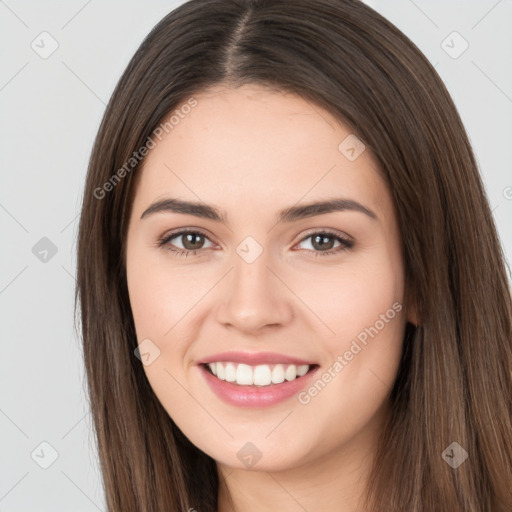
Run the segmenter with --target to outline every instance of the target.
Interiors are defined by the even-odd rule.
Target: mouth
[[[244,351],[231,351],[211,355],[201,360],[197,361],[196,365],[203,377],[204,381],[213,393],[224,402],[233,406],[245,408],[264,408],[276,405],[292,398],[309,385],[320,368],[319,364],[292,356],[270,352],[264,352],[252,353]]]
[[[305,388],[310,385],[320,367],[318,364],[268,364],[250,365],[233,361],[217,361],[209,363],[202,363],[198,365],[208,387],[224,402],[235,407],[250,408],[264,408],[276,405],[292,398]]]
[[[302,365],[284,363],[251,365],[232,361],[217,361],[219,362],[201,363],[206,371],[220,380],[240,386],[262,387],[281,384],[287,382],[291,382],[300,379],[317,368],[317,364],[300,364]]]

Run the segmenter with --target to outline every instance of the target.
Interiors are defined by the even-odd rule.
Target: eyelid
[[[157,241],[157,247],[163,248],[172,252],[189,254],[204,253],[207,248],[193,249],[183,249],[179,248],[173,249],[164,247],[169,244],[171,239],[184,235],[192,233],[202,235],[213,244],[223,246],[211,239],[215,237],[211,237],[203,228],[193,227],[180,228],[164,233]],[[293,245],[293,247],[306,240],[316,234],[324,234],[336,239],[340,242],[341,246],[345,246],[345,249],[354,247],[355,241],[349,234],[328,228],[310,228],[301,234],[299,239]],[[307,250],[307,252],[311,252],[317,255],[329,255],[339,252],[340,248],[324,251],[315,251]]]
[[[164,233],[162,236],[158,237],[157,245],[162,245],[166,243],[170,240],[181,235],[192,233],[196,233],[202,235],[211,242],[217,245],[222,245],[215,241],[214,237],[201,228],[192,226],[184,228],[179,228]],[[190,249],[189,252],[193,252]],[[203,250],[202,248],[198,250]]]
[[[344,239],[348,242],[355,243],[355,240],[351,236],[344,232],[339,231],[328,228],[310,228],[301,234],[301,238],[296,243],[300,242],[312,235],[321,233],[326,234],[332,235],[334,237],[338,237]]]

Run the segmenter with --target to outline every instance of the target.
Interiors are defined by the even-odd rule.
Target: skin
[[[144,370],[155,394],[177,425],[196,446],[216,460],[220,479],[219,510],[270,511],[312,510],[354,512],[364,489],[381,426],[388,411],[388,396],[397,373],[406,321],[414,322],[414,313],[404,306],[404,275],[400,235],[391,195],[368,147],[352,162],[337,147],[352,132],[327,112],[297,96],[249,84],[236,89],[219,86],[194,96],[198,103],[147,155],[138,181],[128,228],[126,261],[129,295],[139,343],[148,338],[161,352]],[[199,359],[227,350],[280,352],[320,364],[319,378],[346,352],[357,335],[374,324],[395,302],[403,307],[308,404],[300,403],[296,396],[280,404],[258,409],[239,408],[222,402],[207,385],[196,364]],[[336,197],[351,199],[374,211],[377,220],[357,211],[330,212],[289,223],[275,224],[277,212],[287,207]],[[160,212],[141,219],[142,213],[155,201],[170,197],[203,202],[226,211],[227,223],[172,212]],[[207,235],[197,241],[198,253],[183,258],[157,245],[159,238],[181,228],[198,228]],[[341,247],[334,237],[323,250],[313,239],[324,228],[355,241],[353,248],[315,257],[315,253]],[[264,252],[249,264],[235,250],[246,236],[253,236]],[[248,468],[236,454],[249,441],[263,454],[255,466]],[[167,244],[183,250],[191,247],[185,236],[177,236]]]

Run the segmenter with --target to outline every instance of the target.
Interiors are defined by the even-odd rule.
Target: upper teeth
[[[228,382],[235,382],[240,385],[247,385],[266,386],[272,384],[278,384],[284,382],[284,380],[291,381],[306,374],[311,366],[307,365],[296,365],[292,364],[288,365],[279,364],[273,365],[262,365],[252,366],[242,363],[222,362],[207,363],[211,371],[215,375],[221,380],[225,380]]]

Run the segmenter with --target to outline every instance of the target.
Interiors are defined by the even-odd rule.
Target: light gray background
[[[80,343],[73,331],[73,304],[76,238],[80,200],[90,149],[106,104],[117,81],[135,50],[154,25],[182,1],[124,1],[74,0],[69,2],[0,0],[0,44],[2,72],[0,76],[1,160],[0,216],[3,248],[0,270],[1,345],[0,432],[0,512],[34,511],[88,511],[105,510],[96,452],[85,393]],[[416,43],[436,67],[452,95],[464,121],[477,156],[508,261],[512,253],[512,120],[512,0],[451,1],[367,0],[369,4],[394,23]],[[45,236],[58,248],[55,255],[34,254],[33,247]],[[34,40],[40,51],[51,48],[48,36],[38,36],[45,30],[58,42],[58,49],[45,60],[30,46]],[[451,58],[463,49],[464,41],[451,33],[456,30],[470,46],[457,58]],[[39,466],[52,463],[52,449],[59,456],[46,470]]]

